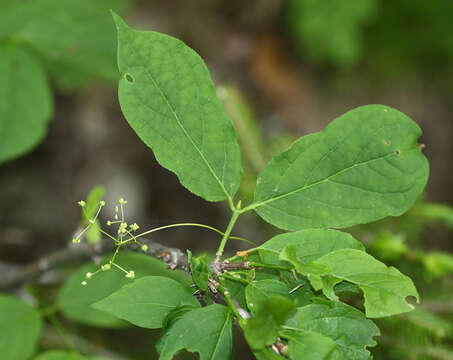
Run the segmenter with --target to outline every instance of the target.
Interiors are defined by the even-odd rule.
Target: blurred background
[[[375,359],[453,359],[453,191],[453,2],[446,0],[254,0],[250,1],[226,0],[46,1],[1,0],[0,5],[0,73],[0,191],[0,260],[23,264],[67,245],[80,221],[80,209],[75,205],[97,184],[106,188],[105,202],[112,204],[120,197],[127,199],[127,217],[144,229],[184,221],[199,222],[224,229],[229,219],[229,209],[225,203],[208,203],[185,190],[174,175],[158,165],[152,153],[138,138],[123,117],[117,100],[116,35],[108,10],[114,7],[134,28],[159,31],[179,38],[198,52],[206,62],[226,109],[236,126],[243,155],[244,178],[239,196],[246,202],[252,201],[255,177],[269,159],[283,150],[300,136],[320,130],[339,115],[357,106],[376,103],[394,107],[411,117],[423,130],[422,142],[431,167],[430,179],[424,197],[404,216],[350,229],[374,256],[412,277],[421,294],[421,305],[413,313],[376,321],[383,334],[378,340],[379,346],[372,349]],[[64,319],[66,328],[131,359],[150,359],[149,331],[134,329],[101,331]],[[217,250],[218,238],[201,229],[176,229],[156,234],[153,238],[164,244],[196,252]],[[276,234],[276,230],[248,212],[238,223],[234,232],[259,244]],[[252,359],[239,335],[235,358]],[[230,252],[247,248],[247,244],[230,241],[228,248]],[[127,342],[131,336],[141,345],[130,349]],[[31,124],[32,134],[28,134],[21,120]],[[13,55],[12,47],[18,53],[21,46],[28,55]],[[106,206],[105,215],[111,217],[114,208]]]

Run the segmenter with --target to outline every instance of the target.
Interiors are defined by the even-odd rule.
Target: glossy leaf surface
[[[429,174],[428,163],[416,141],[422,133],[417,124],[400,112],[387,106],[377,105],[368,105],[351,110],[330,123],[323,131],[300,138],[287,150],[274,158],[261,173],[258,179],[254,202],[251,206],[266,221],[282,229],[291,230],[332,227],[341,228],[373,221],[388,216],[398,216],[409,209],[424,189]]]
[[[216,94],[215,89],[206,66],[198,54],[178,39],[152,31],[137,31],[130,28],[118,16],[114,15],[118,31],[118,62],[121,75],[119,85],[119,99],[123,113],[131,126],[146,145],[152,149],[159,163],[176,174],[182,185],[194,193],[210,201],[219,201],[231,198],[235,193],[241,180],[241,169],[239,147],[237,143],[235,130]]]

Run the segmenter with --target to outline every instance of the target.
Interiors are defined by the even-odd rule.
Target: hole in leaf
[[[125,76],[126,81],[130,82],[128,83],[132,83],[134,82],[134,78],[131,76],[133,75],[127,74]]]
[[[400,155],[401,151],[400,153],[400,150],[397,150],[395,151],[396,155]]]

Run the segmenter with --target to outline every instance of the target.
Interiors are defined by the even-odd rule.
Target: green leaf
[[[229,309],[223,306],[217,304],[194,310],[187,313],[176,322],[172,328],[166,340],[161,352],[160,360],[171,360],[175,354],[181,350],[185,349],[190,352],[198,352],[201,360],[211,359],[214,360],[230,360],[233,354],[232,333],[232,322],[233,316]]]
[[[11,296],[0,294],[0,352],[2,360],[26,360],[33,354],[41,331],[41,318],[38,312],[33,308],[27,304]]]
[[[95,186],[89,193],[87,196],[86,200],[86,204],[84,208],[84,211],[82,211],[82,217],[87,221],[94,218],[98,210],[100,205],[99,202],[103,199],[105,192],[105,191],[104,187],[100,186]]]
[[[173,327],[179,319],[185,315],[188,312],[195,308],[192,306],[180,306],[182,307],[177,307],[170,311],[165,318],[163,323],[164,333],[158,340],[155,345],[157,352],[160,354],[171,332]]]
[[[81,356],[80,354],[73,352],[61,350],[50,350],[45,352],[34,358],[34,360],[108,360],[107,358],[95,356],[96,357],[89,357]]]
[[[279,295],[273,295],[256,302],[255,306],[256,310],[252,318],[248,319],[243,327],[245,338],[252,349],[257,350],[263,349],[267,346],[272,344],[277,340],[278,332],[288,317],[296,308],[294,303],[286,298]]]
[[[124,286],[119,290],[100,301],[92,305],[93,308],[103,311],[130,322],[135,325],[151,329],[163,327],[164,320],[169,313],[176,308],[182,306],[191,306],[195,308],[201,306],[189,290],[176,281],[165,277],[155,276],[147,276],[142,278]]]
[[[176,174],[182,184],[192,192],[210,201],[231,200],[239,185],[241,178],[240,154],[235,130],[216,94],[215,89],[206,66],[198,54],[179,40],[156,32],[146,31],[137,31],[130,28],[115,14],[114,19],[118,29],[118,62],[121,75],[119,85],[119,99],[122,110],[129,123],[146,145],[152,148],[159,163]]]
[[[364,246],[350,235],[350,234],[335,230],[321,229],[308,229],[294,232],[281,234],[274,237],[267,241],[258,248],[259,255],[262,261],[267,264],[279,264],[279,254],[287,244],[294,244],[297,254],[297,260],[302,263],[307,263],[335,250],[349,248],[360,250],[364,250]]]
[[[339,117],[326,127],[323,131],[300,138],[287,150],[276,157],[267,165],[258,178],[254,202],[248,209],[254,209],[266,221],[282,229],[291,230],[331,227],[341,228],[377,220],[387,216],[399,216],[410,208],[426,186],[429,171],[428,163],[417,143],[422,131],[412,120],[397,110],[381,105],[369,105],[354,109]]]
[[[94,219],[98,210],[100,206],[100,202],[104,195],[105,191],[104,187],[100,186],[96,186],[91,190],[86,199],[86,205],[82,209],[82,222],[81,227],[85,226],[89,224],[90,220]],[[87,229],[86,235],[87,239],[90,244],[94,244],[102,239],[102,235],[100,229],[100,224],[97,219],[94,224]]]
[[[286,354],[292,359],[297,359],[302,353],[304,360],[322,360],[333,359],[332,354],[336,346],[335,342],[332,339],[315,332],[294,332],[286,335],[286,339],[288,339],[288,347]]]
[[[375,346],[376,344],[372,337],[381,335],[379,330],[373,322],[369,320],[358,310],[352,307],[339,302],[334,302],[328,305],[320,304],[313,304],[297,309],[296,313],[287,322],[284,330],[280,335],[285,338],[292,339],[307,333],[316,333],[321,335],[334,341],[336,345],[331,354],[327,359],[332,360],[355,359],[355,360],[370,359],[370,355],[366,348],[368,346]],[[324,341],[319,338],[316,341]]]
[[[320,265],[328,267],[335,280],[330,283],[323,280],[323,290],[326,296],[332,298],[333,290],[333,286],[337,283],[344,280],[357,285],[363,291],[365,301],[364,303],[367,317],[374,318],[384,317],[406,312],[413,310],[414,306],[410,304],[406,301],[406,297],[412,296],[419,300],[419,296],[415,287],[411,279],[403,274],[393,267],[388,267],[384,264],[365,252],[352,249],[344,249],[335,251],[316,260],[314,263]]]
[[[124,321],[102,311],[91,308],[91,305],[103,299],[118,290],[123,286],[132,283],[130,279],[125,278],[124,273],[114,268],[108,271],[99,273],[87,280],[84,275],[88,272],[94,272],[99,268],[93,264],[87,264],[78,268],[66,282],[58,294],[57,305],[64,315],[72,320],[93,326],[106,327],[117,327],[127,325]],[[147,275],[162,276],[172,278],[182,283],[187,283],[189,279],[179,272],[167,270],[165,264],[158,260],[146,255],[137,253],[122,253],[117,256],[116,262],[128,270],[133,269],[137,279]],[[83,287],[80,283],[86,279],[87,285]],[[103,263],[107,262],[111,258],[106,258]]]
[[[286,360],[287,358],[277,354],[272,350],[269,348],[262,348],[264,349],[257,350],[253,350],[253,353],[257,360]]]
[[[2,81],[0,89],[0,132],[2,140],[0,144],[0,163],[11,160],[28,152],[42,140],[47,130],[47,124],[53,113],[53,103],[48,83],[43,70],[34,55],[22,46],[6,45],[0,42],[0,74]]]
[[[299,261],[297,258],[296,248],[293,244],[289,243],[285,247],[280,254],[280,260],[288,261],[294,266],[296,271],[309,279],[311,283],[315,290],[319,290],[323,288],[322,277],[331,273],[331,270],[326,266],[316,264],[312,262],[306,264]]]
[[[221,283],[228,291],[234,299],[238,302],[241,307],[245,309],[247,306],[245,295],[245,291],[247,284],[244,282],[251,282],[252,280],[250,275],[254,275],[252,271],[236,271],[234,272],[229,272],[229,275],[232,275],[234,277],[238,277],[245,281],[243,282],[236,281],[220,277],[219,280]]]
[[[256,313],[257,309],[257,305],[265,299],[270,297],[274,295],[279,295],[286,298],[294,303],[299,306],[305,305],[309,303],[309,300],[302,296],[303,290],[299,289],[289,294],[292,289],[286,284],[280,281],[269,279],[266,280],[254,281],[249,284],[246,288],[245,293],[248,307],[252,313]]]
[[[201,256],[197,257],[193,257],[191,252],[187,249],[188,256],[188,260],[190,267],[192,278],[194,282],[202,291],[206,291],[208,288],[208,280],[211,274],[209,266],[206,260],[206,254],[202,254]]]

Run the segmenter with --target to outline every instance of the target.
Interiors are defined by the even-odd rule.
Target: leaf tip
[[[118,31],[123,28],[127,28],[128,27],[127,25],[120,15],[117,14],[114,10],[110,9],[110,12],[114,22]]]

